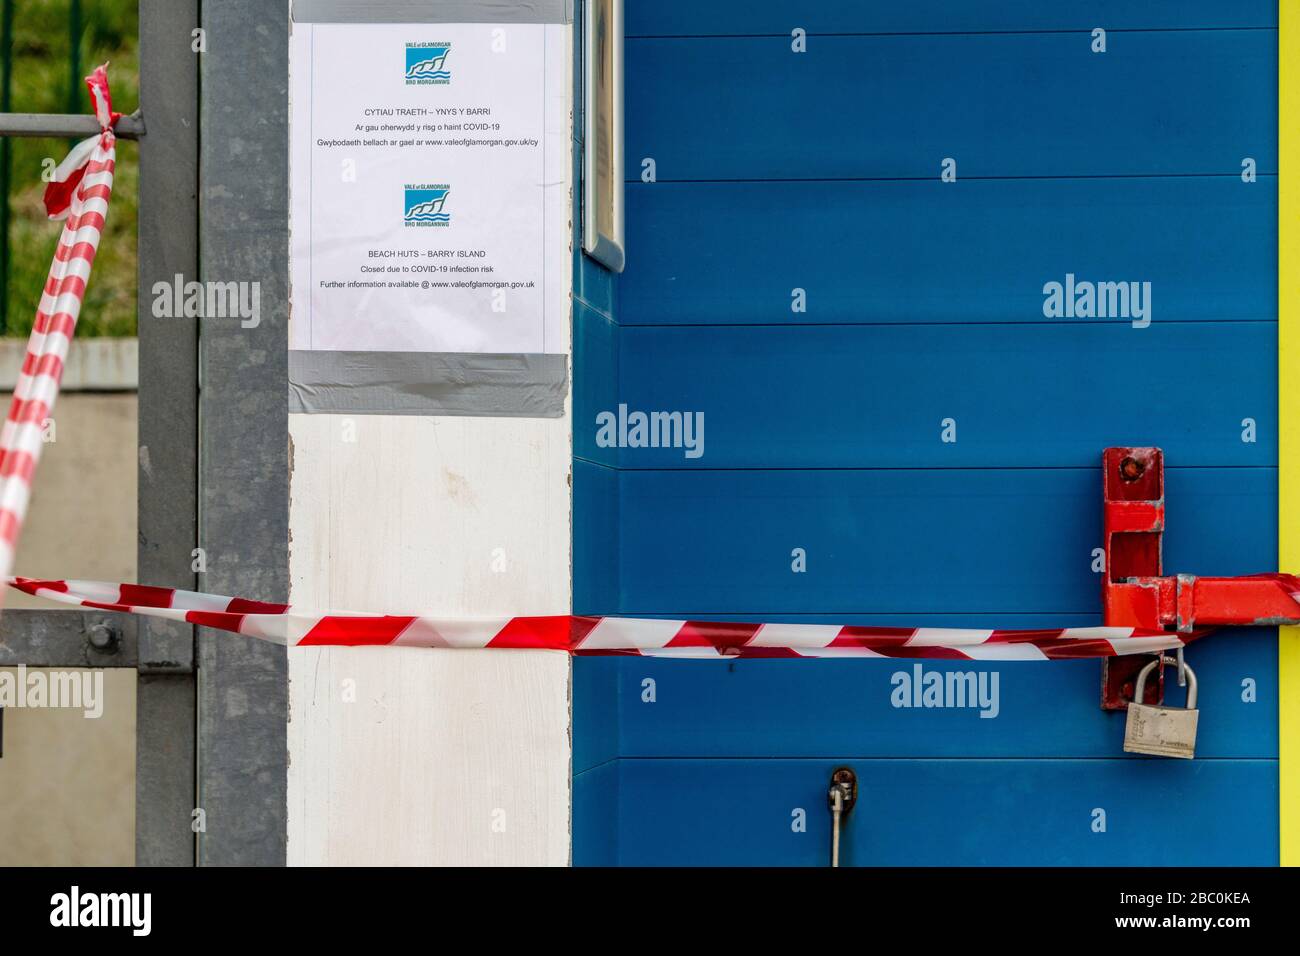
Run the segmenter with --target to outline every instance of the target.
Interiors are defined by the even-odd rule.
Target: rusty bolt
[[[1124,482],[1135,482],[1143,476],[1145,469],[1144,464],[1138,460],[1130,456],[1125,458],[1120,462],[1119,467],[1120,476]]]

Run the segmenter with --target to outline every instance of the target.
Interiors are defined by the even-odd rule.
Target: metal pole
[[[9,192],[11,168],[11,147],[6,138],[0,141],[0,278],[4,285],[0,289],[0,336],[7,332],[9,254]],[[4,35],[0,39],[0,112],[7,113],[11,107],[11,94],[14,0],[3,0],[3,9],[0,15],[0,29]]]
[[[844,800],[842,792],[838,788],[832,791],[832,823],[831,868],[839,868],[841,826]]]
[[[837,869],[840,865],[841,831],[846,817],[856,804],[858,786],[856,773],[850,767],[839,767],[833,771],[828,792],[828,804],[832,816],[831,835],[831,853],[830,866]]]
[[[99,123],[91,113],[84,111],[74,114],[52,114],[0,112],[0,136],[48,137],[82,139],[99,133]],[[139,110],[120,119],[113,129],[118,138],[126,140],[137,140],[145,134],[144,122]]]
[[[189,48],[188,33],[199,21],[198,0],[139,0],[140,104],[150,115],[154,134],[141,140],[139,151],[138,270],[138,335],[139,343],[137,564],[139,579],[192,590],[198,583],[191,564],[197,542],[198,330],[196,319],[158,317],[153,314],[151,290],[158,281],[171,282],[176,274],[194,278],[198,270],[198,58]],[[197,685],[193,626],[178,622],[140,620],[137,695],[136,854],[137,866],[193,866],[195,862],[196,756]],[[128,117],[116,126],[120,136]]]
[[[200,56],[199,191],[199,281],[248,281],[260,284],[261,316],[255,329],[212,316],[200,317],[199,542],[208,555],[203,591],[237,587],[281,601],[288,596],[288,204],[288,4],[263,0],[201,2],[201,25],[209,37],[221,37],[221,48]],[[200,806],[207,812],[208,829],[199,835],[199,865],[284,865],[286,860],[288,679],[286,649],[262,641],[224,641],[221,635],[199,627],[198,765]],[[232,698],[248,702],[232,708]]]
[[[80,0],[70,0],[68,19],[69,25],[69,85],[67,107],[68,113],[76,113],[81,103],[82,70],[80,45],[82,28],[82,13]]]

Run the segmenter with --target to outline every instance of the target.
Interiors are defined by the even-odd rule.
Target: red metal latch
[[[1104,624],[1186,632],[1199,628],[1236,625],[1274,626],[1300,624],[1300,606],[1276,576],[1240,577],[1201,577],[1185,574],[1162,576],[1162,537],[1166,521],[1162,450],[1150,447],[1119,447],[1106,449],[1103,455],[1104,565],[1102,592]],[[1107,659],[1103,665],[1102,708],[1112,710],[1125,709],[1133,694],[1136,674],[1152,659],[1144,654]],[[1163,679],[1147,685],[1147,703],[1159,703],[1163,698]]]

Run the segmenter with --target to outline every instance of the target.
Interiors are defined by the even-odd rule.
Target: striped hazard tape
[[[188,622],[289,646],[317,645],[551,649],[579,654],[618,654],[694,658],[939,658],[999,661],[1093,658],[1154,653],[1179,648],[1206,632],[1182,634],[1121,627],[1095,627],[1036,630],[986,630],[696,621],[562,615],[460,620],[429,616],[303,611],[290,606],[175,589],[88,581],[17,578],[8,577],[29,499],[33,474],[43,443],[43,431],[57,397],[65,361],[108,210],[115,164],[114,121],[105,66],[86,78],[101,132],[77,145],[58,167],[44,197],[49,217],[67,219],[56,250],[0,442],[0,575],[20,591],[68,604]],[[1275,575],[1294,600],[1300,601],[1296,577]]]
[[[188,622],[288,646],[400,646],[405,647],[551,649],[582,655],[633,655],[685,658],[928,658],[1001,661],[1093,658],[1154,653],[1184,646],[1204,633],[1179,634],[1122,627],[1087,627],[1038,630],[994,630],[693,621],[565,615],[472,619],[452,619],[430,616],[305,611],[285,605],[176,589],[90,581],[10,578],[10,586],[28,594],[78,606]]]
[[[86,80],[102,132],[78,144],[57,168],[45,192],[45,203],[50,219],[66,219],[49,271],[7,417],[0,433],[0,574],[9,575],[31,492],[32,479],[44,442],[44,432],[57,398],[64,366],[103,229],[111,195],[115,166],[115,136],[111,128],[117,117],[112,111],[105,66],[100,66]]]

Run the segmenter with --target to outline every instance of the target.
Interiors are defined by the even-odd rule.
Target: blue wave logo
[[[406,58],[406,68],[405,77],[408,84],[419,83],[448,83],[452,75],[446,67],[446,60],[451,48],[450,44],[432,46],[420,45],[408,45],[405,50]]]
[[[449,224],[451,216],[444,209],[450,190],[450,186],[416,187],[407,186],[405,190],[405,207],[404,223],[409,224]]]

